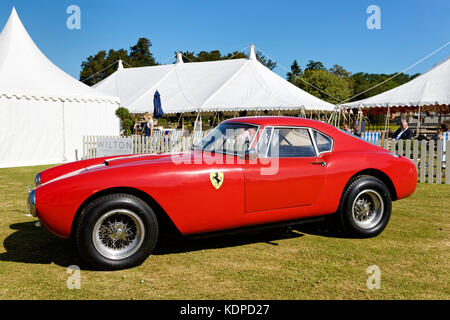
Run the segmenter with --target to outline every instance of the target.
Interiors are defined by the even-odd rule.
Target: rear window
[[[316,142],[319,153],[326,152],[330,152],[332,151],[332,147],[333,141],[331,138],[315,130],[313,130],[314,137]]]

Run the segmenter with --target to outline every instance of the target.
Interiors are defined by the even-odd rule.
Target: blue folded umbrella
[[[156,119],[161,118],[164,114],[161,104],[161,100],[159,92],[158,93],[157,89],[154,95],[154,101],[153,99],[154,104],[154,108],[153,117]]]

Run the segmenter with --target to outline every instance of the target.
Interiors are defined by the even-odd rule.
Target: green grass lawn
[[[76,251],[71,242],[58,239],[44,230],[34,226],[36,219],[26,216],[26,186],[33,183],[34,174],[46,167],[0,169],[0,299],[450,299],[450,221],[449,217],[450,186],[419,184],[415,194],[409,198],[394,203],[392,216],[387,228],[379,237],[371,239],[347,239],[326,231],[320,226],[298,227],[289,235],[273,230],[225,237],[196,240],[189,240],[166,236],[158,245],[155,253],[142,265],[133,269],[113,272],[102,272],[81,270],[81,290],[68,290],[66,284],[68,276],[67,266],[80,264]],[[366,268],[374,264],[381,268],[381,289],[369,290],[366,285],[367,277]]]

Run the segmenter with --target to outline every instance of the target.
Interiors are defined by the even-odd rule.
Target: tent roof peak
[[[249,54],[249,58],[250,60],[254,60],[256,59],[255,46],[256,45],[252,44],[250,46]]]
[[[182,64],[184,63],[182,54],[181,52],[177,52],[176,61],[177,64]]]
[[[124,69],[123,65],[123,62],[120,58],[118,61],[118,65],[117,70],[120,71],[118,70],[123,70]]]

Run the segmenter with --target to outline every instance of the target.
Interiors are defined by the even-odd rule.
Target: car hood
[[[105,157],[83,160],[73,162],[64,164],[45,170],[40,173],[41,184],[43,184],[77,174],[88,171],[100,170],[118,166],[121,165],[131,165],[139,163],[150,163],[162,159],[171,159],[171,156],[178,156],[175,154],[159,154],[155,155],[143,154],[138,155],[116,156],[109,157]]]

